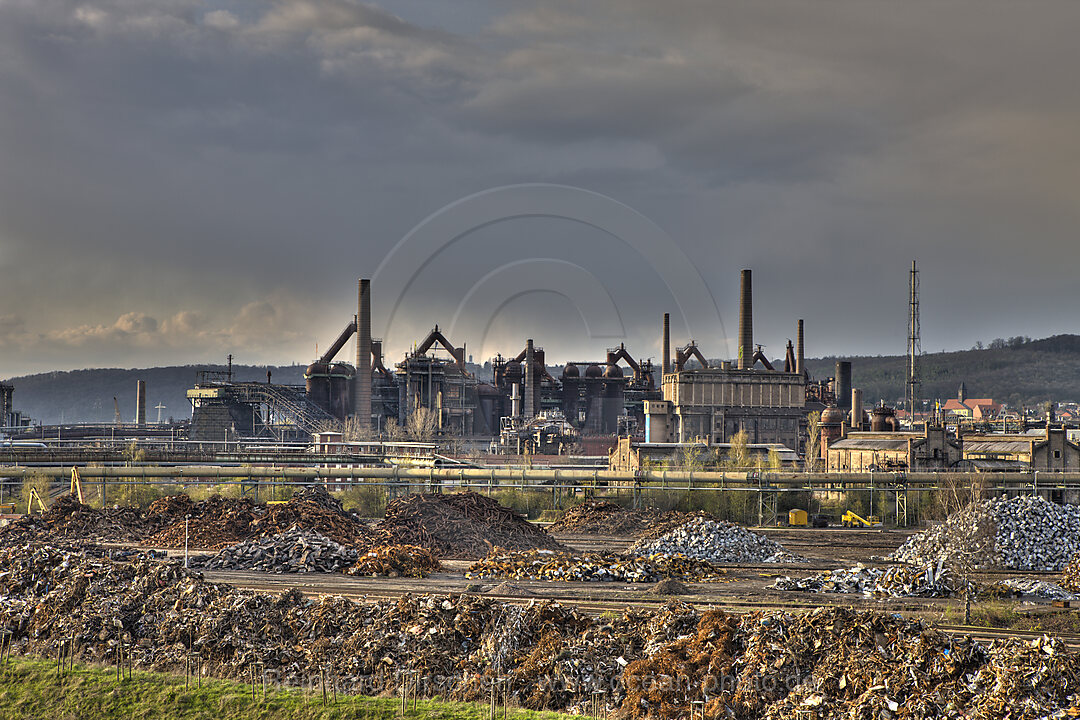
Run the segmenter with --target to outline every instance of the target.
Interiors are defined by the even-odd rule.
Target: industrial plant
[[[372,298],[369,279],[360,279],[357,312],[323,354],[306,368],[304,387],[256,382],[234,382],[230,372],[201,373],[188,395],[193,407],[190,438],[209,442],[228,435],[295,439],[347,424],[362,439],[378,437],[415,423],[418,414],[429,422],[434,436],[490,440],[488,447],[507,454],[606,454],[620,437],[636,438],[648,443],[726,442],[743,431],[752,443],[771,443],[802,453],[809,411],[822,410],[837,397],[846,398],[850,385],[833,386],[833,378],[814,381],[805,370],[803,320],[797,320],[797,345],[789,342],[783,368],[774,367],[753,339],[752,274],[742,270],[738,361],[711,363],[693,339],[673,349],[668,314],[663,315],[663,363],[659,369],[621,344],[600,357],[568,361],[559,366],[549,365],[543,348],[533,338],[490,359],[491,376],[481,378],[467,368],[465,342],[447,337],[437,325],[400,361],[388,367],[381,339],[371,337]],[[338,357],[355,335],[355,358],[352,364]]]

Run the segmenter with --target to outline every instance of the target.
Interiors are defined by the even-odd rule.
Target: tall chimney
[[[670,359],[670,318],[669,313],[664,313],[663,318],[663,352],[662,373],[666,374],[671,372]]]
[[[804,349],[804,319],[798,319],[797,340],[796,372],[801,375],[805,376]]]
[[[863,420],[863,394],[861,389],[855,388],[851,392],[851,417],[850,424],[852,429],[860,432],[863,428],[862,418]]]
[[[750,369],[753,365],[753,355],[754,351],[753,343],[752,308],[752,277],[750,269],[742,269],[741,274],[740,308],[739,323],[739,346],[738,369]]]
[[[371,382],[372,378],[371,343],[370,279],[362,278],[359,282],[357,325],[357,348],[356,371],[354,386],[354,417],[358,420],[361,430],[370,429],[371,417]]]
[[[524,374],[524,416],[527,421],[532,420],[535,415],[534,372],[535,354],[533,340],[529,338],[527,341]]]
[[[846,411],[851,409],[851,361],[837,361],[836,366],[834,385],[834,393],[836,400],[837,407]]]
[[[137,386],[136,409],[136,424],[143,427],[146,423],[146,384],[145,380],[137,380]]]

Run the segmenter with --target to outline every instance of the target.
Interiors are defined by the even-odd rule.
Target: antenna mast
[[[918,374],[917,359],[921,352],[921,332],[919,314],[919,272],[913,260],[910,272],[909,281],[909,296],[908,351],[909,360],[907,386],[907,401],[912,424],[914,424],[919,381]]]

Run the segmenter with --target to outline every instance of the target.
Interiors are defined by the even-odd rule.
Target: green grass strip
[[[323,704],[322,693],[268,686],[265,698],[259,686],[253,701],[250,685],[229,681],[204,678],[200,689],[194,680],[186,687],[184,677],[152,672],[134,671],[130,679],[117,679],[116,670],[77,664],[58,678],[56,662],[37,658],[17,657],[5,662],[0,669],[0,718],[16,718],[58,720],[113,720],[117,718],[182,718],[186,720],[323,720],[354,719],[391,720],[401,717],[401,702],[399,698],[340,695]],[[405,717],[447,720],[490,720],[490,709],[486,704],[417,700],[415,711],[410,698]],[[582,716],[509,708],[506,716],[515,720],[582,720]],[[498,718],[503,718],[503,709],[498,707]]]

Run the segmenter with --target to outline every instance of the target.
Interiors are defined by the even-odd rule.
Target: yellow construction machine
[[[40,496],[35,488],[31,488],[27,503],[26,514],[29,515],[32,511],[33,503],[36,501],[40,512],[43,514],[47,512],[47,509]]]
[[[844,513],[841,519],[843,527],[881,527],[883,524],[880,517],[873,515],[864,518],[849,510]]]

